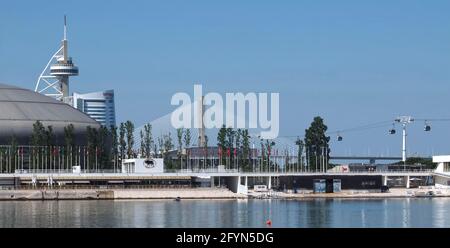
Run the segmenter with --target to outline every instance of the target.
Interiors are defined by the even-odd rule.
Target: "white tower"
[[[401,123],[402,125],[402,160],[405,165],[406,163],[407,156],[406,153],[407,153],[406,140],[407,136],[406,129],[407,124],[408,124],[414,121],[414,120],[415,119],[410,116],[400,116],[394,121]]]
[[[68,56],[67,28],[66,16],[64,16],[64,37],[61,46],[57,51],[51,58],[44,69],[40,75],[36,84],[35,91],[42,94],[56,98],[57,100],[66,101],[69,96],[69,76],[77,76],[79,73],[78,67],[73,64],[72,58]]]

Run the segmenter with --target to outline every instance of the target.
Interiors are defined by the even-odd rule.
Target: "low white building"
[[[161,158],[137,158],[133,159],[125,159],[122,164],[122,173],[163,173],[164,171],[164,160]]]
[[[450,188],[450,155],[443,155],[439,156],[433,156],[433,162],[438,164],[436,168],[434,178],[435,186],[441,189],[443,188],[447,189]]]
[[[433,162],[438,164],[436,168],[435,172],[440,173],[449,173],[450,171],[450,155],[442,155],[438,156],[433,156]]]

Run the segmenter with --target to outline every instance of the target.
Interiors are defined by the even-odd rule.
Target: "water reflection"
[[[278,200],[183,200],[178,202],[171,200],[132,200],[110,201],[20,201],[0,202],[0,227],[266,227],[266,220],[271,219],[274,227],[422,227],[450,227],[450,199],[445,198],[421,199],[407,199],[354,199]]]

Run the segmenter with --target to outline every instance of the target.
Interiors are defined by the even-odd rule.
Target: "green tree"
[[[172,150],[173,150],[174,147],[170,131],[168,134],[163,136],[164,144],[163,142],[164,149],[164,153],[166,153]]]
[[[186,129],[184,136],[184,141],[186,149],[187,148],[189,148],[191,144],[191,134],[190,129]]]
[[[183,146],[183,137],[184,129],[182,128],[178,128],[177,131],[177,135],[178,147],[177,152],[179,164],[180,170],[181,168],[181,161]]]
[[[64,128],[64,138],[65,146],[68,147],[73,147],[75,144],[74,126],[73,124],[70,124],[65,127]]]
[[[89,126],[86,128],[87,136],[87,153],[89,169],[90,170],[94,168],[97,166],[98,160],[97,156],[98,142],[98,130]],[[67,154],[67,152],[64,153]]]
[[[179,153],[181,153],[181,151],[183,148],[183,136],[184,130],[183,128],[179,128],[177,129],[177,133],[178,149]]]
[[[421,165],[425,167],[427,169],[434,169],[437,167],[437,163],[432,162],[432,158],[416,157],[408,157],[406,160],[406,164],[408,165]],[[403,161],[399,161],[399,162],[394,163],[394,165],[403,165],[405,164]]]
[[[265,171],[266,165],[266,158],[265,147],[264,140],[262,139],[260,139],[261,151],[260,153],[261,159],[260,165],[262,170]]]
[[[217,140],[218,143],[217,144],[218,147],[221,151],[221,159],[220,163],[221,165],[225,164],[225,155],[224,157],[227,147],[227,133],[225,125],[223,125],[220,129],[218,133]]]
[[[160,155],[158,154],[159,148],[158,146],[159,142],[159,138],[160,140],[159,136],[156,140],[156,142],[154,142],[153,147],[153,152],[155,157],[157,157]]]
[[[51,162],[50,164],[51,157],[51,153],[52,147],[54,144],[54,140],[55,138],[53,132],[53,128],[52,126],[48,126],[46,130],[44,130],[44,162],[45,166],[49,166],[50,168]]]
[[[125,158],[126,150],[126,140],[125,138],[126,134],[126,130],[125,123],[122,122],[120,125],[119,132],[119,146],[120,160],[122,160]]]
[[[145,149],[144,134],[143,130],[141,129],[139,133],[140,133],[140,153],[141,157],[144,157],[145,155]]]
[[[45,146],[49,147],[54,145],[55,137],[53,133],[53,128],[52,126],[48,126],[46,131],[45,132]]]
[[[236,132],[230,127],[229,127],[227,128],[226,129],[226,147],[231,150],[233,148],[234,144],[235,136]]]
[[[114,125],[113,124],[110,128],[111,140],[111,154],[113,158],[114,162],[115,165],[117,161],[118,149],[118,140],[117,127]]]
[[[152,132],[152,128],[151,124],[147,123],[149,124],[144,125],[144,141],[145,155],[148,159],[151,155],[151,148],[153,144]]]
[[[249,133],[247,129],[243,129],[241,133],[242,141],[242,148],[243,166],[243,170],[246,171],[251,171],[250,162],[251,153],[250,146],[250,138]]]
[[[65,155],[65,161],[72,161],[71,164],[73,167],[74,163],[73,165],[74,159],[73,161],[74,153],[75,142],[74,125],[72,124],[70,124],[64,127],[64,137],[65,149],[63,150]]]
[[[45,144],[45,128],[41,122],[40,121],[36,121],[33,125],[33,129],[31,138],[32,152],[31,150],[32,156],[32,162],[34,169],[39,169],[40,162],[42,158],[41,154],[43,150],[42,148]]]
[[[108,136],[110,135],[109,132],[108,128],[104,126],[101,126],[98,131],[97,134],[97,145],[96,150],[97,156],[97,160],[99,167],[99,168],[103,169],[110,168],[109,163],[110,159],[110,154],[108,150],[106,149],[108,144],[107,143]]]
[[[18,144],[16,136],[13,134],[10,139],[10,147],[11,151],[10,155],[11,157],[11,161],[8,172],[12,173],[13,171],[14,173],[13,167],[16,163],[16,159],[18,150]]]
[[[204,145],[203,150],[204,148],[204,160],[206,165],[208,165],[209,161],[208,159],[207,159],[209,155],[207,154],[209,153],[208,148],[208,144],[209,140],[207,135],[206,134],[204,138],[205,140]]]
[[[308,129],[305,130],[305,140],[306,156],[309,168],[315,171],[320,168],[321,158],[325,157],[327,162],[329,159],[329,152],[330,154],[329,143],[330,137],[326,135],[327,127],[324,123],[323,119],[318,116],[314,117],[313,121]]]
[[[36,121],[33,125],[33,130],[31,140],[32,145],[35,146],[43,146],[45,142],[45,129],[43,125],[40,121]]]
[[[157,142],[158,140],[158,153],[160,157],[162,157],[164,153],[164,138],[165,137],[162,136],[158,137]]]
[[[163,136],[163,155],[162,153],[166,166],[166,168],[170,169],[174,169],[174,166],[171,159],[169,157],[169,151],[173,150],[174,147],[170,131],[168,134],[164,135]]]
[[[129,158],[133,158],[134,156],[133,150],[134,144],[134,124],[130,121],[129,120],[125,123],[126,135],[126,139],[127,145],[126,143],[127,149],[127,157]]]
[[[112,165],[115,171],[119,166],[118,159],[118,154],[119,154],[118,150],[119,146],[118,143],[119,143],[117,130],[118,131],[117,127],[115,125],[111,125],[110,129],[111,141],[111,150],[110,150]]]
[[[301,168],[303,167],[303,163],[302,158],[304,147],[305,145],[303,140],[299,138],[298,137],[295,144],[298,146],[297,162],[297,165]]]
[[[241,146],[242,130],[243,129],[237,129],[235,132],[235,146],[236,148],[240,148]]]
[[[233,163],[234,155],[233,151],[235,136],[236,132],[230,127],[229,126],[226,130],[226,153],[228,160],[229,164],[229,168],[234,168]]]
[[[191,142],[191,133],[190,129],[186,129],[184,133],[184,140],[185,148],[190,148]],[[186,155],[185,153],[186,159],[186,166],[190,165],[189,164],[189,154],[190,150],[188,149],[186,149]]]
[[[237,159],[237,164],[240,166],[242,166],[241,150],[242,142],[241,140],[242,136],[242,130],[240,129],[238,129],[234,132],[235,136],[235,141],[234,148],[235,148],[237,153],[236,155],[235,162]]]
[[[274,147],[276,143],[273,141],[267,139],[266,141],[265,139],[265,148],[267,160],[266,165],[267,163],[267,168],[269,168],[269,170],[273,170],[274,168],[275,167],[271,165],[275,163],[271,163],[270,158],[273,154],[273,147]]]

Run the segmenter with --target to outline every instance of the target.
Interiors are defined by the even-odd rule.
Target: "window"
[[[450,162],[444,162],[444,169],[443,167],[444,171],[445,172],[446,172],[450,171]]]
[[[376,182],[374,181],[363,181],[362,184],[362,186],[372,186],[376,185]]]

